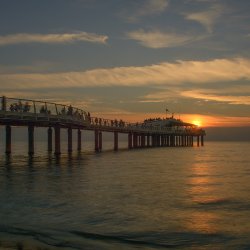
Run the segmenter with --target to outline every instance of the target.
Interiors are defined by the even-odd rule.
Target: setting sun
[[[200,120],[194,120],[193,119],[192,124],[194,124],[200,127],[202,124]]]

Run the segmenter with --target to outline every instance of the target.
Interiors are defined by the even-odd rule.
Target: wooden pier
[[[87,130],[94,131],[94,150],[98,152],[102,151],[103,140],[102,135],[103,132],[109,132],[114,134],[114,149],[116,152],[119,148],[119,133],[128,134],[128,149],[155,147],[193,147],[195,139],[197,146],[204,146],[204,141],[205,131],[195,125],[176,120],[172,120],[167,118],[160,121],[163,124],[170,124],[168,125],[154,125],[157,121],[151,120],[148,122],[128,123],[121,120],[113,120],[94,117],[91,117],[89,113],[81,109],[70,106],[54,103],[32,100],[8,98],[4,96],[0,98],[1,102],[0,119],[0,125],[5,126],[6,132],[6,141],[5,150],[6,154],[11,154],[12,132],[12,126],[28,127],[28,154],[32,155],[35,153],[34,146],[34,131],[36,127],[43,127],[48,128],[47,132],[48,152],[53,152],[53,134],[54,136],[54,152],[57,156],[61,154],[61,130],[66,128],[68,137],[68,152],[71,153],[73,149],[72,135],[74,130],[77,130],[77,150],[82,151],[82,131]]]

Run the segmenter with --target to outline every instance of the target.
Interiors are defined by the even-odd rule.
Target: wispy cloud
[[[185,91],[181,93],[182,96],[194,98],[198,99],[209,100],[220,102],[225,102],[231,104],[235,104],[250,105],[250,92],[248,96],[244,95],[245,96],[240,95],[234,96],[236,95],[222,95],[214,93],[207,93],[203,91]]]
[[[174,63],[167,62],[158,64],[140,67],[120,67],[105,69],[99,69],[89,70],[82,72],[71,72],[35,74],[4,74],[0,75],[0,81],[2,89],[8,88],[21,89],[53,88],[55,87],[62,88],[77,87],[112,86],[141,86],[150,85],[174,86],[182,84],[197,84],[227,82],[239,80],[250,80],[250,59],[237,58],[235,59],[219,59],[207,61],[178,61]]]
[[[84,42],[99,43],[104,44],[107,42],[108,36],[95,34],[93,33],[82,32],[79,32],[75,33],[53,34],[27,34],[23,33],[17,34],[13,34],[4,36],[0,36],[0,46],[4,46],[9,45],[25,43],[43,43],[50,44],[67,43],[80,42]]]
[[[142,4],[138,5],[135,11],[133,11],[126,15],[126,19],[129,21],[133,22],[136,21],[141,18],[147,16],[156,15],[161,13],[165,11],[168,6],[168,0],[145,0],[147,1],[142,1]]]
[[[129,39],[132,39],[137,41],[142,45],[149,48],[155,48],[153,49],[172,47],[177,47],[191,42],[192,41],[197,40],[202,38],[200,37],[201,38],[196,37],[196,38],[189,35],[181,35],[173,33],[169,33],[158,31],[149,31],[147,32],[141,29],[136,31],[129,32],[126,34]]]
[[[208,10],[204,11],[191,13],[185,14],[185,18],[188,20],[190,20],[198,22],[205,27],[208,32],[210,33],[213,31],[213,27],[216,22],[221,15],[223,11],[222,5],[214,4]]]
[[[7,74],[28,73],[32,73],[51,72],[51,70],[57,68],[55,67],[60,66],[60,63],[56,62],[36,61],[38,62],[33,62],[32,65],[24,65],[26,64],[18,65],[4,65],[0,64],[0,74]]]

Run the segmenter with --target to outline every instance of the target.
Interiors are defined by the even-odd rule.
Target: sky
[[[121,118],[127,121],[139,121],[151,117],[166,117],[166,109],[176,117],[188,122],[200,122],[202,126],[233,127],[250,126],[250,1],[244,0],[104,0],[0,0],[0,84],[2,96],[33,99],[70,104],[88,111],[94,116],[110,118]]]

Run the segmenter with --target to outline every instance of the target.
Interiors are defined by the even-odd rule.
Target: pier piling
[[[54,129],[55,131],[55,153],[54,151],[55,155],[60,155],[61,153],[61,148],[60,133],[60,127],[58,124],[57,127],[56,125]]]
[[[28,153],[29,155],[33,155],[34,153],[34,127],[33,125],[29,125],[28,128]]]
[[[68,153],[71,153],[72,151],[72,128],[68,128]]]
[[[98,152],[99,152],[99,132],[96,128],[95,133],[95,151]]]
[[[8,125],[6,127],[6,148],[5,152],[6,154],[10,154],[11,152],[11,127],[12,126]]]
[[[81,131],[82,130],[78,129],[77,134],[77,151],[80,152],[81,150],[82,145],[81,144]]]
[[[102,151],[102,133],[103,132],[99,131],[98,142],[99,140],[99,151]]]
[[[52,129],[53,128],[49,127],[47,132],[48,134],[48,152],[52,152]]]
[[[117,151],[118,149],[118,133],[116,130],[114,133],[114,150]]]
[[[129,132],[128,135],[128,148],[131,149],[133,148],[132,141],[133,136],[131,132]]]

